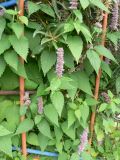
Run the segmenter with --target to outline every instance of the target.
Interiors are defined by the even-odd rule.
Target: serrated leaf
[[[39,5],[33,2],[29,1],[28,0],[28,4],[29,16],[34,13],[38,11],[40,9]]]
[[[49,123],[44,119],[42,120],[41,120],[39,124],[37,126],[40,132],[45,136],[51,139],[52,139],[50,128]]]
[[[79,122],[81,118],[81,114],[82,114],[80,110],[81,109],[77,109],[75,112],[75,115],[78,120]]]
[[[35,120],[35,124],[37,124],[42,120],[42,116],[40,115],[36,115]]]
[[[108,106],[108,104],[106,103],[102,103],[99,108],[99,112],[103,112]]]
[[[5,70],[6,66],[6,64],[3,57],[1,55],[0,58],[0,78]]]
[[[54,130],[56,139],[58,142],[62,139],[63,133],[60,127],[59,129],[57,126],[54,126]]]
[[[8,50],[10,51],[6,51],[4,54],[4,58],[7,64],[14,68],[16,71],[18,67],[18,63],[19,61],[17,53],[13,50]]]
[[[4,152],[5,154],[11,157],[12,157],[12,146],[11,137],[9,136],[2,136],[4,137],[0,137],[0,151]]]
[[[5,51],[10,48],[10,43],[8,39],[8,36],[5,35],[4,34],[0,40],[0,54],[1,54]]]
[[[78,36],[69,36],[67,40],[67,42],[68,46],[72,53],[74,57],[78,64],[79,59],[80,59],[83,47],[83,43],[81,38]]]
[[[21,23],[15,22],[17,23],[12,23],[11,27],[18,39],[21,37],[24,31],[24,27]]]
[[[109,65],[110,64],[105,63],[107,62],[102,61],[101,65],[101,69],[108,74],[111,79],[112,73],[112,71]]]
[[[46,75],[46,74],[52,67],[55,63],[56,61],[56,54],[53,52],[49,52],[49,50],[44,50],[41,55],[41,61],[38,63],[41,63],[41,65],[44,75]]]
[[[49,138],[40,133],[38,135],[38,142],[41,149],[43,152],[45,150],[48,144],[49,140]]]
[[[59,115],[60,117],[64,106],[64,98],[63,94],[59,91],[57,91],[51,95],[51,99],[54,106],[56,110]]]
[[[68,110],[68,129],[76,120],[75,115],[73,110]]]
[[[52,17],[55,18],[55,14],[53,10],[50,5],[44,4],[40,4],[39,7],[40,5],[40,10]]]
[[[72,22],[71,21],[69,22],[64,24],[64,33],[70,32],[74,30],[74,26]]]
[[[5,9],[5,13],[12,15],[17,15],[19,13],[15,10],[11,9],[7,9],[6,11]]]
[[[13,35],[8,37],[10,38],[9,39],[11,44],[16,52],[17,53],[25,60],[26,60],[28,54],[28,50],[29,46],[27,38],[23,36],[19,39],[17,39],[17,37]]]
[[[6,25],[6,20],[2,17],[0,17],[0,40],[2,36],[2,35]]]
[[[34,125],[34,122],[30,119],[26,119],[20,123],[17,129],[15,134],[19,134],[30,131],[30,129],[31,131]]]
[[[13,132],[11,132],[3,126],[1,124],[0,127],[0,137],[3,136],[5,136],[11,134]]]
[[[32,132],[29,134],[28,134],[27,138],[27,142],[32,145],[37,146],[39,146],[38,139],[38,135]]]
[[[81,12],[79,11],[81,10],[73,10],[74,15],[75,14],[79,21],[79,23],[82,23],[83,21],[83,16]]]
[[[50,84],[50,87],[51,91],[55,91],[58,90],[61,84],[61,79],[57,77],[55,78],[53,78]]]
[[[15,74],[7,67],[5,70],[5,72],[4,72],[2,77],[1,78],[1,89],[6,90],[13,90],[17,88],[18,86],[19,88],[19,77]],[[9,81],[8,79],[9,76]]]
[[[101,61],[98,54],[93,50],[89,49],[91,50],[88,50],[86,54],[87,54],[87,58],[88,58],[92,66],[95,70],[98,75],[98,73],[100,68],[101,62]]]
[[[24,16],[19,16],[19,18],[20,22],[21,22],[27,26],[28,24],[28,18]]]
[[[70,78],[73,79],[75,85],[76,82],[76,87],[77,87],[83,91],[84,92],[90,95],[92,95],[91,87],[90,84],[89,79],[86,73],[82,71],[76,71],[78,72],[73,72],[75,73],[71,74]]]
[[[103,2],[100,1],[102,0],[90,0],[91,3],[101,9],[107,12],[109,12],[109,11],[106,6],[105,6]]]
[[[78,153],[73,153],[70,159],[71,160],[79,160],[80,158]]]
[[[87,8],[90,2],[88,1],[90,0],[80,0],[81,5],[83,9]]]
[[[80,105],[79,108],[81,112],[81,113],[85,113],[86,114],[81,114],[81,117],[84,123],[85,124],[86,124],[89,114],[89,107],[86,105]]]
[[[62,129],[64,133],[72,139],[74,140],[75,138],[75,128],[72,124],[72,126],[68,128],[68,126],[67,122],[64,122],[62,125]]]
[[[60,154],[59,153],[58,160],[68,160],[68,154],[64,152]]]
[[[102,55],[108,58],[109,59],[110,59],[117,63],[116,59],[115,59],[110,50],[109,50],[103,46],[101,45],[97,46],[95,46],[94,49],[100,54],[98,55]]]
[[[45,106],[44,109],[44,113],[47,118],[54,124],[58,126],[59,126],[58,121],[58,114],[56,110],[52,104],[49,104]],[[51,114],[50,115],[50,113],[51,113]]]

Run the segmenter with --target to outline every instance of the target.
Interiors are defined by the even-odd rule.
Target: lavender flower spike
[[[112,17],[110,26],[111,30],[118,30],[118,26],[119,12],[119,0],[116,0],[113,7],[112,12]]]
[[[41,114],[43,113],[43,101],[42,97],[39,97],[38,100],[38,113]]]
[[[86,146],[88,142],[88,128],[86,128],[83,132],[83,133],[80,138],[81,143],[80,144],[78,147],[78,153],[80,156],[81,152],[83,152],[84,151]]]
[[[73,9],[77,9],[78,5],[78,0],[71,0],[70,3],[70,7],[69,8],[73,10]]]
[[[58,77],[61,78],[63,74],[64,68],[63,69],[64,65],[64,52],[63,48],[58,48],[57,51],[57,58],[56,71]]]

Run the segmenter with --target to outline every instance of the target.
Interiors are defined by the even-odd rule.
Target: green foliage
[[[102,29],[95,25],[98,23],[102,24],[103,15],[100,14],[106,11],[109,12],[109,8],[107,9],[105,4],[100,0],[79,0],[77,9],[70,9],[70,1],[59,1],[61,0],[43,1],[40,2],[34,1],[28,1],[28,9],[25,10],[25,16],[20,16],[18,10],[8,9],[5,10],[5,15],[0,17],[0,90],[19,90],[19,76],[25,77],[25,90],[37,90],[34,95],[30,95],[31,103],[29,107],[25,105],[20,107],[19,96],[0,96],[0,158],[6,160],[18,159],[25,160],[21,154],[22,153],[12,152],[12,146],[21,146],[21,134],[27,132],[27,146],[30,148],[34,148],[59,153],[58,160],[79,160],[81,156],[84,160],[91,160],[100,157],[107,159],[119,160],[120,154],[120,144],[118,143],[120,139],[119,126],[118,122],[120,110],[119,111],[120,100],[119,96],[120,90],[120,77],[119,66],[115,67],[118,62],[119,64],[119,54],[116,56],[111,53],[117,45],[120,36],[119,31],[120,30],[112,32],[108,26],[107,35],[106,47],[101,45],[101,39]],[[94,139],[92,149],[88,144],[82,153],[78,156],[78,147],[81,143],[80,138],[83,130],[89,127],[91,112],[96,110],[96,118]],[[64,67],[63,75],[61,78],[57,76],[56,69],[56,64],[59,59],[56,53],[58,48],[63,48],[64,52]],[[99,69],[102,69],[101,82],[100,81],[99,99],[96,101],[93,95],[95,89],[96,77],[98,75]],[[108,104],[100,92],[106,92],[110,88],[112,92],[108,91],[109,102]],[[111,60],[109,64],[100,58],[101,55]],[[52,160],[55,158],[41,157],[41,160]],[[38,98],[43,98],[43,104],[38,104]],[[20,123],[20,116],[24,115],[26,119]],[[21,57],[25,60],[22,64],[19,57]],[[28,159],[33,159],[33,155],[29,155]],[[114,83],[109,79],[115,77]],[[41,106],[43,113],[38,112]],[[115,97],[112,93],[118,94]],[[114,46],[112,50],[110,46]],[[91,154],[87,154],[89,150]],[[103,144],[100,145],[101,140]]]

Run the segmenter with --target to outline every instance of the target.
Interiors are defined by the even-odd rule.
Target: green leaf
[[[68,110],[68,129],[72,124],[73,126],[73,124],[76,120],[75,115],[73,110]]]
[[[15,10],[11,9],[7,9],[6,11],[5,9],[5,13],[12,15],[17,15],[19,13]]]
[[[7,64],[14,68],[16,71],[18,67],[18,63],[19,61],[17,53],[13,50],[8,50],[10,51],[6,51],[4,54],[4,58]]]
[[[16,52],[25,60],[26,60],[28,54],[28,50],[29,46],[27,38],[23,36],[19,39],[17,39],[17,37],[13,35],[8,37],[10,38],[9,39],[11,44]]]
[[[81,113],[85,113],[86,114],[81,114],[82,119],[85,125],[87,122],[87,121],[89,114],[89,107],[86,105],[80,105],[79,108],[81,112]]]
[[[110,78],[111,78],[112,74],[112,71],[109,65],[110,64],[105,63],[107,62],[102,61],[101,66],[102,70],[107,73]]]
[[[2,17],[0,17],[0,39],[1,39],[3,32],[6,26],[6,20]]]
[[[11,134],[13,132],[11,132],[4,127],[5,126],[0,125],[0,137],[3,136],[5,136]]]
[[[71,21],[64,24],[64,33],[70,32],[74,30],[74,26],[72,22]]]
[[[37,124],[42,120],[42,116],[40,115],[36,115],[35,118],[35,124]]]
[[[106,103],[102,103],[99,108],[99,112],[103,112],[108,106],[108,104]]]
[[[80,29],[84,36],[86,40],[86,41],[91,43],[91,41],[92,37],[88,27],[84,24],[80,24]]]
[[[78,109],[75,111],[75,115],[79,122],[80,122],[81,116],[82,113],[81,113],[80,109]]]
[[[58,159],[59,160],[68,160],[68,154],[63,152],[64,153],[59,154]]]
[[[21,37],[24,31],[24,27],[23,24],[16,22],[17,23],[12,23],[11,27],[18,39]]]
[[[73,153],[70,159],[71,160],[79,160],[80,158],[78,153]]]
[[[72,126],[68,128],[68,126],[67,122],[64,122],[62,125],[62,129],[64,133],[72,139],[74,140],[75,138],[75,128],[72,124]]]
[[[73,10],[74,15],[75,14],[79,21],[79,23],[82,23],[83,21],[83,16],[81,12],[79,11],[81,10]]]
[[[26,79],[25,82],[25,89],[29,90],[33,90],[37,88],[38,86],[39,85],[34,82],[30,80]]]
[[[88,1],[90,0],[80,0],[81,5],[83,9],[87,8],[88,7],[90,2]]]
[[[39,5],[33,2],[29,1],[28,0],[28,4],[29,16],[34,13],[38,11],[40,9]]]
[[[45,136],[51,139],[52,139],[50,128],[49,123],[44,119],[42,120],[41,120],[39,124],[37,126],[40,132]]]
[[[109,12],[109,11],[106,7],[101,1],[102,0],[90,0],[91,3],[101,9],[107,12]]]
[[[74,57],[78,64],[79,59],[80,59],[83,47],[83,43],[81,38],[78,36],[69,36],[67,40],[67,42],[68,46],[72,53]]]
[[[20,123],[17,129],[15,134],[19,134],[30,131],[30,129],[31,131],[34,125],[34,122],[30,119],[26,119]]]
[[[59,91],[57,91],[51,95],[51,99],[54,106],[57,111],[57,112],[59,115],[60,117],[64,106],[64,98],[63,94]]]
[[[98,104],[99,102],[94,98],[88,98],[84,101],[86,102],[88,106],[93,106]]]
[[[88,58],[91,64],[95,70],[98,75],[98,73],[100,68],[101,62],[101,61],[97,53],[93,50],[89,49],[86,54],[87,54],[87,58]]]
[[[7,67],[4,73],[3,72],[3,76],[2,76],[0,81],[1,83],[1,89],[6,90],[13,90],[17,88],[18,86],[19,88],[19,77],[15,74]],[[9,76],[9,81],[8,79]]]
[[[63,133],[60,127],[59,129],[57,126],[54,126],[54,131],[57,142],[58,142],[62,139]]]
[[[11,157],[12,157],[12,146],[11,137],[9,136],[2,136],[4,137],[0,137],[0,151],[4,152],[5,154]]]
[[[116,80],[116,91],[118,95],[120,92],[120,75]]]
[[[37,146],[39,146],[38,139],[38,138],[37,134],[36,134],[32,132],[29,134],[28,134],[27,138],[27,142],[32,145]]]
[[[93,160],[93,159],[90,154],[85,151],[83,152],[82,152],[81,156],[83,160]]]
[[[8,37],[9,36],[3,35],[1,39],[0,40],[0,54],[1,54],[5,51],[10,48],[10,43]]]
[[[40,10],[52,17],[55,18],[55,14],[53,10],[50,6],[51,5],[43,4],[38,5],[40,6]]]
[[[58,121],[58,114],[56,110],[52,104],[49,104],[45,106],[44,109],[44,113],[47,118],[54,124],[58,126],[59,126]],[[50,115],[50,113],[51,113],[51,114]]]
[[[76,81],[76,84],[78,87],[80,89],[84,92],[90,95],[92,95],[91,87],[90,84],[89,79],[85,72],[81,71],[76,71],[78,72],[75,72],[72,74],[71,75],[70,77],[72,77],[70,78],[74,80],[74,84]]]
[[[53,78],[50,84],[50,87],[51,91],[56,91],[58,88],[59,90],[59,88],[61,84],[61,79],[57,77],[55,78]]]
[[[49,138],[40,133],[38,135],[38,142],[41,149],[43,152],[45,150],[48,144],[49,140]]]
[[[117,62],[114,57],[110,51],[111,50],[109,50],[103,46],[101,45],[97,45],[99,46],[95,46],[94,49],[100,54],[98,55],[102,55],[112,60],[117,63]]]
[[[6,66],[6,64],[2,56],[0,56],[0,78],[5,70]]]
[[[24,16],[19,16],[19,18],[20,22],[21,22],[27,26],[28,24],[28,18]]]
[[[41,65],[44,75],[46,75],[46,74],[52,67],[55,63],[56,61],[56,54],[53,52],[49,52],[49,50],[44,50],[41,55]]]

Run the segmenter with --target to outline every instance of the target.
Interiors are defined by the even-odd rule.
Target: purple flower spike
[[[64,52],[63,48],[58,48],[57,51],[57,58],[56,71],[58,77],[61,78],[63,74],[64,68],[63,69],[64,65]]]
[[[83,133],[80,138],[81,143],[80,144],[78,147],[78,153],[80,156],[81,152],[83,152],[84,151],[86,146],[88,142],[88,128],[86,128],[83,132]]]
[[[0,8],[0,16],[3,16],[5,12],[3,8]]]
[[[29,92],[25,92],[24,99],[24,104],[25,106],[29,106],[31,103],[30,97],[29,96]]]
[[[70,7],[69,8],[73,10],[76,9],[77,9],[78,5],[78,0],[71,0],[70,3]]]
[[[117,1],[115,2],[112,10],[112,15],[111,22],[110,26],[111,30],[118,30],[118,26],[119,12],[119,0],[115,0]]]
[[[38,100],[38,113],[41,114],[43,113],[43,101],[42,97],[39,97]]]

